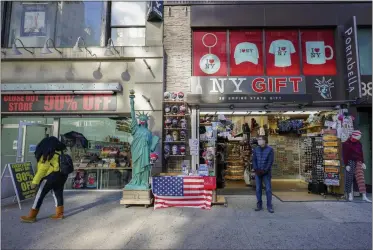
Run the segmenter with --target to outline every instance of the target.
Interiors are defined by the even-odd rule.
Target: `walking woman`
[[[22,216],[20,221],[25,222],[32,223],[36,221],[36,217],[42,204],[43,200],[48,193],[52,190],[56,205],[56,214],[50,217],[53,219],[63,219],[64,212],[63,201],[63,189],[68,176],[60,171],[60,156],[66,148],[65,144],[64,144],[55,137],[51,136],[43,139],[36,147],[35,155],[37,162],[37,171],[32,181],[31,187],[35,189],[38,184],[40,186],[36,195],[34,203],[30,211],[28,216]]]

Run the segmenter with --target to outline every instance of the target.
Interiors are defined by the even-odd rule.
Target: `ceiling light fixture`
[[[261,111],[257,112],[256,111],[249,113],[252,115],[263,115],[267,113],[265,111]]]
[[[249,112],[246,111],[234,111],[233,115],[245,115]]]
[[[51,41],[54,51],[55,50],[61,55],[62,55],[62,51],[58,50],[55,46],[54,40],[50,38],[49,38],[45,41],[44,46],[41,51],[41,54],[51,54],[52,52],[48,47],[48,42]]]
[[[106,49],[104,55],[107,56],[113,56],[114,54],[112,50],[110,49],[112,49],[119,55],[120,55],[119,51],[115,49],[115,46],[112,39],[110,38],[109,37]]]
[[[17,38],[16,37],[13,41],[12,46],[12,54],[15,55],[19,55],[23,54],[18,50],[17,44],[16,46],[16,41],[19,41],[21,43],[22,47],[22,48],[28,52],[33,55],[34,53],[26,48],[21,40]]]

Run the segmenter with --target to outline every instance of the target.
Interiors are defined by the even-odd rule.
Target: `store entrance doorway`
[[[324,114],[331,109],[315,110],[296,110],[236,111],[216,111],[200,110],[199,115],[199,137],[202,145],[200,160],[200,164],[209,164],[211,160],[203,156],[210,155],[209,151],[216,153],[214,164],[215,172],[217,178],[218,194],[223,195],[240,195],[255,194],[255,174],[252,167],[251,157],[253,148],[257,146],[255,142],[258,137],[262,135],[267,136],[269,144],[275,151],[275,156],[274,163],[272,167],[272,192],[291,193],[293,197],[295,193],[308,194],[308,179],[310,179],[310,168],[305,160],[305,139],[311,136],[319,134],[323,127],[322,122],[319,118],[321,113]],[[213,133],[215,144],[211,143],[209,138],[201,137],[201,132],[216,131],[216,135]],[[208,143],[202,143],[205,139]]]

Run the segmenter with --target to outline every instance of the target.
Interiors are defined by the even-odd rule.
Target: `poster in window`
[[[193,31],[193,76],[227,76],[227,52],[226,48],[227,46],[226,31]]]
[[[301,30],[302,57],[303,69],[303,75],[336,75],[336,61],[335,57],[334,36],[334,30]]]
[[[238,30],[236,31],[230,31],[229,37],[230,49],[230,75],[235,76],[259,76],[264,75],[263,56],[263,34],[261,30]]]
[[[22,37],[45,37],[46,35],[46,14],[47,4],[23,4],[22,14],[21,21],[21,26],[20,33]]]
[[[299,45],[298,36],[298,30],[269,30],[265,32],[266,46],[266,63],[267,75],[288,75],[300,75]]]

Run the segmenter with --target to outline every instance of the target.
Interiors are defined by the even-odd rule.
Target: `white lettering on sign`
[[[372,96],[372,86],[373,88],[372,84],[373,86],[372,82],[364,83],[366,82],[361,82],[362,96],[366,96],[367,95]]]
[[[356,56],[351,44],[352,40],[354,37],[353,27],[349,27],[345,32],[345,51],[346,57],[347,71],[348,91],[351,92],[355,89],[354,85],[358,84],[358,78],[356,74],[359,72],[354,72],[358,69],[356,65],[356,62],[354,56],[356,57]]]
[[[225,85],[225,81],[227,80],[235,86],[235,90],[233,92],[237,93],[241,93],[243,91],[240,89],[241,83],[247,79],[245,78],[218,78],[220,79],[214,78],[210,78],[211,81],[212,79],[213,89],[209,92],[212,93],[216,93],[221,92],[219,93],[224,93]],[[220,84],[219,82],[220,80]]]

